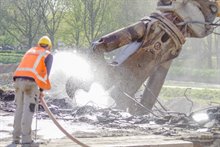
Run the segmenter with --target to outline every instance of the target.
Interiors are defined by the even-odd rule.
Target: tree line
[[[42,35],[48,35],[51,39],[54,45],[56,49],[60,43],[65,45],[82,49],[87,47],[101,36],[113,31],[119,29],[135,22],[155,11],[156,11],[156,5],[157,1],[143,0],[0,0],[0,46],[9,45],[21,49],[26,50],[33,46]],[[220,69],[219,35],[213,33],[213,34],[203,39],[187,39],[187,42],[184,46],[181,55],[176,60],[175,64],[181,64],[182,67],[194,65],[198,68]],[[220,29],[214,30],[218,33]]]
[[[145,0],[137,0],[133,1],[127,0],[56,0],[0,0],[0,45],[8,44],[22,47],[23,48],[30,48],[40,36],[45,34],[49,36],[55,45],[60,42],[65,43],[63,44],[79,47],[86,47],[93,41],[102,35],[139,20],[142,17],[153,11],[152,5],[156,4]]]

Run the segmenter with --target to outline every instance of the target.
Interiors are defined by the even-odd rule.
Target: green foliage
[[[8,51],[0,51],[0,63],[8,64],[11,63],[18,63],[21,59],[22,58],[24,53],[26,52],[24,51],[10,51],[6,50]]]
[[[171,99],[177,97],[184,97],[188,98],[192,100],[203,102],[206,102],[207,104],[207,101],[220,102],[220,98],[219,100],[220,94],[220,89],[204,88],[200,88],[192,87],[186,91],[187,87],[175,86],[163,86],[162,90],[161,88],[160,96],[158,97],[165,99]]]
[[[16,42],[14,38],[11,36],[7,34],[8,35],[0,35],[0,45],[15,45]]]
[[[88,48],[93,41],[100,39],[100,37],[116,30],[134,23],[153,12],[157,11],[156,9],[157,1],[141,0],[94,0],[90,1],[86,0],[55,0],[33,1],[27,0],[12,1],[2,0],[0,7],[0,45],[5,44],[12,46],[19,46],[27,49],[34,45],[42,35],[49,35],[54,44],[52,49],[57,49],[57,43],[62,44],[62,47],[72,46],[80,48]],[[189,38],[184,45],[179,57],[175,59],[174,65],[182,68],[176,69],[171,69],[169,72],[171,78],[177,79],[180,77],[186,78],[191,77],[197,81],[215,79],[220,80],[220,79],[216,72],[208,70],[201,71],[199,70],[191,70],[197,68],[220,69],[220,65],[219,36],[214,34],[201,40],[201,38],[195,39]],[[214,31],[219,33],[219,27]],[[4,60],[2,56],[0,60]],[[189,67],[187,69],[182,67]]]
[[[204,82],[219,83],[220,81],[220,70],[214,69],[202,69],[188,68],[182,67],[172,66],[170,70],[169,71],[167,79],[179,80],[183,80],[199,82]]]
[[[21,54],[22,55],[27,51],[23,50],[0,50],[0,54],[5,54],[3,53],[8,54]]]
[[[105,0],[81,1],[83,0],[71,0],[66,4],[68,4],[67,9],[69,11],[65,11],[65,16],[62,21],[58,33],[57,37],[63,42],[67,45],[89,48],[91,42],[97,40],[102,36],[133,23],[140,20],[142,17],[147,15],[153,8],[152,6],[155,6],[156,2],[152,1],[140,0],[131,1],[127,0],[113,0],[109,1]]]

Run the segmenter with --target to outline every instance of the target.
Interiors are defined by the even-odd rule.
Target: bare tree
[[[84,28],[85,36],[88,42],[91,43],[96,38],[100,35],[101,30],[103,23],[104,18],[106,11],[107,6],[108,4],[108,0],[90,0],[92,1],[85,0],[81,0],[83,4],[84,8],[83,13],[83,19],[82,17]]]
[[[157,1],[141,0],[137,0],[133,1],[129,0],[120,0],[120,7],[117,9],[119,9],[119,13],[115,14],[118,20],[122,26],[127,26],[127,25],[137,21],[141,19],[141,18],[145,16],[149,16],[149,14],[155,11],[155,8]]]
[[[83,2],[82,4],[81,0],[70,0],[68,3],[69,8],[68,11],[68,15],[66,15],[65,20],[69,27],[68,31],[69,32],[64,35],[70,34],[68,38],[67,36],[66,39],[68,39],[72,46],[73,45],[77,47],[79,47],[83,44],[82,42],[84,37],[83,34],[83,20],[82,22],[83,14]]]
[[[64,16],[64,11],[66,7],[65,2],[66,1],[60,0],[40,0],[41,8],[41,15],[40,15],[42,20],[45,27],[46,32],[48,33],[54,45],[54,43],[55,35],[57,31]]]
[[[39,18],[39,1],[33,0],[11,0],[10,2],[6,1],[2,1],[2,3],[5,3],[3,10],[2,10],[4,14],[2,20],[2,27],[12,36],[21,44],[29,48],[31,47],[34,39],[38,31],[41,21]]]
[[[69,0],[68,5],[67,14],[64,21],[68,24],[68,31],[64,35],[66,40],[68,40],[78,47],[79,46],[84,46],[89,44],[96,39],[102,35],[103,35],[120,28],[126,26],[126,25],[138,20],[144,16],[149,9],[146,9],[149,5],[156,4],[145,0],[132,1],[126,0],[110,0],[112,1],[106,0]],[[126,24],[124,22],[126,18]],[[129,14],[128,12],[129,9]]]
[[[96,39],[100,36],[110,32],[111,31],[118,28],[118,23],[116,20],[115,14],[119,13],[120,1],[116,0],[110,0],[112,1],[104,0],[94,0],[90,1],[86,0],[73,0],[69,1],[69,8],[67,17],[65,18],[67,23],[69,27],[69,32],[66,32],[72,36],[66,39],[72,39],[72,41],[77,47],[81,46],[86,46]]]

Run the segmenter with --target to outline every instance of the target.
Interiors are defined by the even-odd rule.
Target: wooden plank
[[[177,140],[173,138],[167,138],[163,136],[154,136],[151,135],[147,136],[134,136],[116,137],[110,137],[92,138],[85,138],[79,139],[84,142],[88,145],[94,147],[135,147],[176,147],[193,147],[193,143],[187,141]],[[65,142],[71,144],[71,141],[67,140],[69,141],[65,140],[68,142]],[[53,145],[53,141],[50,143]],[[54,144],[55,146],[56,144],[56,143]],[[66,147],[66,144],[65,145]]]
[[[193,147],[193,143],[191,142],[179,140],[177,140],[174,138],[170,138],[162,136],[150,135],[148,136],[135,136],[115,137],[110,137],[90,138],[78,138],[79,140],[92,147]],[[62,146],[69,147],[78,147],[78,145],[66,138],[62,138],[64,139],[54,139],[47,143],[46,141],[44,144],[40,144],[40,147],[64,147]],[[0,147],[6,146],[10,144],[11,143],[7,141],[5,142],[1,142]],[[20,145],[16,146],[19,147]]]

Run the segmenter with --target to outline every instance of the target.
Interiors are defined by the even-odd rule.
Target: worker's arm
[[[53,61],[53,55],[49,54],[46,58],[45,60],[45,64],[47,69],[47,74],[49,77],[51,69]],[[40,91],[42,95],[43,93],[43,89],[40,88]]]
[[[45,60],[45,64],[47,69],[47,74],[49,77],[51,69],[53,61],[53,57],[50,53],[46,58]]]

